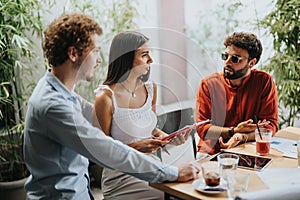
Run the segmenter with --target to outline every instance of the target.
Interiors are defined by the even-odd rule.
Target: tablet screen
[[[247,155],[243,154],[233,153],[231,154],[235,154],[239,156],[239,160],[238,167],[255,170],[260,171],[266,167],[271,161],[273,159],[269,158],[262,157],[256,156]],[[217,156],[215,156],[209,161],[217,161]],[[225,152],[228,153],[232,153],[230,152]],[[219,155],[218,153],[217,155]]]

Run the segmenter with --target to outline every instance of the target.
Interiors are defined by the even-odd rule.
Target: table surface
[[[210,195],[199,192],[192,187],[192,181],[187,182],[183,183],[174,182],[170,183],[150,183],[149,185],[164,192],[180,198],[188,200],[189,199],[228,199],[226,193],[216,194]],[[297,159],[288,158],[282,156],[282,153],[274,149],[270,149],[270,153],[267,157],[272,158],[272,162],[266,168],[297,168],[298,164]],[[237,170],[250,172],[250,177],[248,189],[248,192],[260,190],[268,188],[255,172],[256,171],[238,168]],[[281,130],[274,136],[277,137],[284,138],[294,140],[300,140],[300,128],[292,127],[288,127]],[[247,143],[242,144],[234,148],[227,150],[229,152],[234,152],[251,155],[256,155],[256,150],[255,146],[252,141]],[[203,161],[204,162],[211,158],[207,158],[196,162],[200,165]]]

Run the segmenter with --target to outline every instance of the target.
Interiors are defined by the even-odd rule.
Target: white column
[[[187,84],[187,74],[186,51],[186,38],[184,29],[185,25],[184,1],[180,0],[162,0],[158,2],[159,12],[159,28],[160,26],[159,34],[160,50],[159,48],[160,59],[161,81],[158,85],[161,91],[162,99],[162,104],[176,103],[175,102],[186,100],[188,99]]]

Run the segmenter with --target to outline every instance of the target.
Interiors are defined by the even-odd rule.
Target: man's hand
[[[200,167],[197,166],[196,163],[189,162],[189,163],[182,164],[178,167],[179,169],[179,173],[177,181],[180,182],[184,182],[197,178],[197,176],[200,170]]]
[[[254,124],[252,119],[249,119],[249,120],[242,122],[240,122],[234,130],[237,133],[247,133],[254,132],[257,127],[255,123]],[[268,122],[265,118],[263,121],[258,120],[258,125],[259,127],[263,127],[268,124],[269,124],[269,120]]]
[[[225,143],[224,144],[223,139],[221,136],[219,139],[219,143],[222,149],[228,149],[234,147],[238,145],[240,141],[243,141],[243,136],[244,134],[237,133],[235,134],[229,139],[227,143]]]
[[[255,136],[254,132],[250,132],[252,133],[247,133],[241,134],[243,133],[237,133],[232,136],[228,141],[229,142],[224,143],[222,137],[219,138],[219,143],[221,148],[223,149],[227,149],[232,148],[236,146],[241,142],[244,142],[251,141],[255,140]]]

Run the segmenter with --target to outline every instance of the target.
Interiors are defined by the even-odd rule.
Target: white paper
[[[271,140],[271,148],[273,148],[277,150],[282,152],[284,157],[294,158],[297,159],[297,146],[295,146],[296,142],[297,141],[282,138],[274,137]]]
[[[283,187],[283,186],[287,187],[292,186],[299,186],[300,189],[300,169],[296,168],[268,168],[260,172],[256,172],[256,173],[261,179],[265,184],[267,186],[271,189],[279,189]]]

